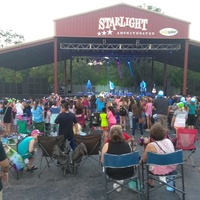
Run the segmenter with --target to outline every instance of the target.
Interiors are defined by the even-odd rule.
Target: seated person
[[[34,156],[35,152],[36,148],[35,150],[35,146],[37,143],[37,136],[43,134],[38,130],[34,130],[31,132],[31,136],[25,138],[19,143],[18,148],[18,152],[22,157],[24,159],[28,158],[29,161],[27,165],[27,171],[30,171],[35,170],[38,168],[35,166],[33,166]]]
[[[121,128],[114,126],[113,126],[110,131],[108,142],[103,145],[101,156],[101,162],[103,165],[104,161],[104,154],[106,153],[118,155],[129,153],[131,152],[131,149],[129,145],[125,140],[123,137]],[[118,180],[118,182],[122,184],[123,183],[123,179],[127,177],[127,178],[131,176],[133,173],[133,168],[131,167],[127,168],[117,169],[110,169],[108,168],[107,172],[108,176],[116,180]],[[117,188],[119,186],[118,184],[114,184],[113,187],[118,189],[115,191],[119,192],[121,191],[121,187]]]
[[[130,144],[128,145],[132,145],[131,143],[134,141],[134,137],[132,135],[132,137],[128,134],[126,132],[122,132],[122,136],[123,136],[124,140]],[[118,128],[122,131],[123,131],[122,126],[120,125],[114,125],[110,128],[112,129],[113,127],[117,128],[116,127]],[[133,147],[133,151],[135,151],[137,144],[136,142],[133,143],[134,149]],[[105,143],[109,142],[109,137],[108,137],[105,142]]]
[[[167,138],[165,138],[166,132],[165,128],[159,123],[156,123],[151,127],[150,132],[150,140],[153,142],[150,142],[146,147],[143,156],[144,157],[140,160],[145,162],[147,159],[147,152],[151,152],[160,154],[171,153],[175,151],[172,142]],[[158,175],[164,175],[169,173],[175,170],[177,166],[173,165],[168,165],[170,166],[150,166],[150,169],[151,173]],[[154,187],[154,183],[152,179],[148,180],[149,187]]]

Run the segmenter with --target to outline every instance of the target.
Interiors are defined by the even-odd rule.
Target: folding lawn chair
[[[121,190],[121,187],[123,187],[138,195],[139,199],[144,199],[143,187],[141,184],[140,176],[139,159],[139,155],[138,151],[134,152],[133,152],[125,154],[117,155],[105,153],[104,158],[105,178],[105,190],[106,200],[108,197],[108,195],[115,191]],[[115,175],[120,173],[121,177],[121,180],[117,180]],[[110,181],[112,183],[114,183],[112,189],[108,189]],[[124,197],[121,198],[124,199]],[[113,170],[115,171],[110,171]]]
[[[41,158],[40,163],[39,178],[44,171],[48,166],[49,168],[51,163],[52,163],[56,165],[55,158],[53,155],[54,146],[57,145],[63,152],[64,148],[64,142],[65,144],[64,137],[63,135],[62,135],[60,136],[54,137],[42,136],[38,136],[38,144],[39,146],[42,150],[42,154]],[[45,165],[42,169],[42,161],[44,157],[46,161],[46,163]]]
[[[154,187],[150,189],[150,185],[146,183],[147,189],[146,187],[147,195],[147,200],[151,199],[150,196],[150,192],[152,192],[164,186],[170,187],[179,198],[180,199],[181,199],[179,195],[181,194],[182,195],[182,199],[185,200],[185,191],[184,180],[183,161],[183,154],[182,150],[181,150],[170,153],[162,154],[158,154],[150,152],[147,152],[146,171],[146,180],[143,180],[144,183],[150,179],[153,179],[155,183]],[[178,170],[174,170],[171,172],[167,174],[159,175],[154,174],[149,171],[151,165],[152,166],[155,165],[162,167],[164,166],[175,165],[180,165],[181,168],[180,173]],[[181,183],[179,188],[176,184],[177,179],[181,179]],[[162,199],[162,197],[159,198]]]
[[[99,165],[99,169],[100,167],[100,156],[98,158],[98,160],[95,156],[95,155],[99,155],[101,150],[101,143],[102,135],[99,133],[95,133],[97,134],[93,134],[84,136],[78,135],[74,135],[74,139],[76,144],[78,145],[82,142],[86,146],[87,150],[87,154],[85,158],[84,157],[81,163],[82,166],[84,164],[86,160],[89,160],[90,162],[97,171],[99,171],[94,164],[91,159],[95,160]]]
[[[195,152],[196,148],[195,143],[198,139],[198,130],[196,129],[192,129],[181,128],[177,129],[177,134],[176,149],[180,149],[184,151],[184,160],[189,162],[194,168],[195,166],[193,159],[193,156]]]
[[[26,165],[22,156],[14,149],[8,145],[4,145],[4,147],[7,157],[8,158],[10,162],[10,166],[9,170],[14,176],[18,181],[19,179],[20,172],[24,171],[23,170],[26,166]]]

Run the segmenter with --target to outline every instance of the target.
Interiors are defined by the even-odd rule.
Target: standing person
[[[104,142],[107,138],[108,132],[107,133],[108,129],[108,122],[107,117],[106,108],[105,106],[102,110],[102,112],[100,114],[99,119],[101,123],[101,129],[103,130],[103,134]]]
[[[45,125],[44,124],[45,128],[44,126],[44,131],[48,134],[50,134],[50,119],[51,113],[50,113],[48,105],[44,106],[43,116]]]
[[[75,107],[74,102],[71,98],[71,100],[69,100],[69,111],[73,113],[75,113]]]
[[[66,102],[62,102],[61,107],[61,112],[57,117],[55,120],[55,123],[58,124],[59,124],[59,129],[58,134],[60,135],[64,135],[65,141],[66,139],[70,141],[70,145],[73,150],[75,150],[74,136],[73,127],[74,126],[75,126],[75,130],[77,134],[78,132],[78,128],[77,119],[74,113],[71,113],[69,110],[69,104]]]
[[[31,110],[32,114],[32,118],[33,124],[35,127],[35,129],[37,129],[41,132],[43,132],[44,128],[43,113],[43,109],[42,107],[39,99],[36,99],[34,103],[34,105],[32,109]]]
[[[157,115],[158,120],[156,121],[160,123],[161,123],[166,130],[168,129],[168,116],[170,109],[170,107],[168,99],[164,97],[164,93],[161,89],[158,93],[157,97],[153,102],[153,109],[157,110],[155,111]]]
[[[84,107],[82,103],[82,101],[80,97],[78,97],[75,103],[75,115],[83,115],[84,113]]]
[[[96,96],[94,95],[92,95],[90,99],[90,104],[91,114],[95,113],[96,111],[96,103],[95,105],[96,100]]]
[[[133,125],[132,134],[134,137],[137,126],[138,123],[139,127],[141,135],[143,135],[143,122],[139,120],[143,119],[142,118],[142,110],[143,108],[141,104],[140,99],[139,97],[136,97],[136,103],[134,103],[132,107],[133,117]]]
[[[92,84],[90,80],[88,80],[86,84],[86,92],[90,92],[91,94],[92,90]]]
[[[147,127],[146,131],[150,131],[151,125],[153,124],[151,124],[152,110],[152,100],[149,96],[147,99],[147,103],[145,108],[145,112],[146,118]]]
[[[116,120],[115,114],[115,110],[114,110],[113,106],[108,106],[107,117],[109,125],[109,129],[110,128],[117,123]]]
[[[124,131],[126,131],[126,124],[127,110],[127,103],[125,97],[122,97],[119,102],[119,112],[120,120],[120,124],[123,128]]]
[[[3,186],[2,181],[3,183],[8,181],[8,173],[10,165],[9,164],[9,160],[7,158],[5,151],[1,142],[0,143],[0,165],[1,169],[0,176],[0,200],[4,199],[2,197],[2,192]]]
[[[196,121],[195,117],[197,108],[196,101],[196,100],[193,96],[190,100],[190,101],[187,105],[189,109],[188,116],[188,128],[190,129],[194,129],[195,123],[196,125]]]
[[[58,104],[56,100],[53,100],[52,107],[51,105],[49,112],[50,110],[51,115],[50,116],[50,125],[51,135],[52,133],[55,137],[56,136],[58,131],[58,127],[54,122],[56,118],[60,112],[60,106],[59,108]]]
[[[143,79],[142,82],[140,84],[140,88],[141,96],[146,96],[146,83]]]
[[[135,101],[132,97],[129,99],[128,106],[128,115],[130,127],[131,132],[132,131],[133,125],[133,119],[132,121],[133,116],[132,107],[135,102]]]
[[[184,107],[184,103],[183,102],[179,102],[177,105],[178,109],[175,111],[171,121],[171,125],[172,129],[174,127],[176,131],[179,128],[185,128],[186,124],[186,121],[188,113],[187,112]]]
[[[115,91],[115,86],[113,82],[109,81],[109,85],[110,93],[114,93]]]
[[[105,106],[105,100],[103,96],[101,95],[100,94],[99,98],[97,98],[95,103],[97,108],[97,112],[100,113]]]
[[[4,113],[3,121],[6,129],[5,132],[6,130],[6,135],[9,136],[11,135],[12,117],[12,110],[11,103],[8,102],[8,100],[5,100],[4,103],[3,113]]]
[[[88,121],[90,118],[89,108],[90,104],[89,106],[89,101],[87,96],[84,96],[82,102],[84,109],[84,114],[85,116],[83,117],[87,118]]]
[[[23,115],[24,109],[25,108],[24,105],[21,100],[18,100],[15,106],[16,110],[17,119],[21,119]]]

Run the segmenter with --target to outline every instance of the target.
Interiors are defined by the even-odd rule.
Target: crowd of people
[[[10,99],[5,98],[0,101],[1,131],[3,128],[2,136],[8,137],[17,132],[17,121],[25,119],[28,124],[32,124],[37,132],[32,132],[30,136],[21,144],[20,150],[24,154],[24,146],[26,146],[26,153],[30,153],[29,160],[28,170],[33,170],[38,169],[33,164],[33,159],[34,145],[38,135],[48,129],[53,134],[64,135],[64,138],[70,141],[71,148],[75,150],[74,134],[80,134],[80,132],[86,125],[86,121],[91,122],[94,116],[97,116],[99,125],[103,131],[104,143],[101,160],[103,164],[103,157],[104,153],[120,154],[127,153],[135,148],[126,145],[127,142],[134,141],[134,135],[139,133],[143,137],[144,131],[149,132],[149,137],[145,141],[146,149],[144,152],[143,161],[146,160],[147,151],[157,152],[155,153],[173,152],[174,150],[172,143],[166,136],[168,130],[173,129],[175,130],[180,127],[197,128],[200,126],[199,107],[198,98],[189,96],[185,97],[177,95],[170,97],[165,97],[163,91],[159,91],[155,98],[148,96],[114,96],[111,94],[100,93],[100,95],[96,95],[79,97],[62,97],[53,93],[48,98],[22,100]],[[149,185],[153,187],[153,182],[149,179]],[[82,120],[80,123],[79,118],[81,114]],[[129,129],[130,134],[125,133]],[[154,168],[155,171],[160,169]],[[157,147],[162,146],[162,149]],[[81,123],[82,128],[79,127]]]

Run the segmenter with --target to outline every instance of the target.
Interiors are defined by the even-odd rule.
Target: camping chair
[[[24,159],[20,154],[19,155],[17,151],[10,146],[6,144],[4,144],[4,148],[8,159],[9,159],[10,163],[9,162],[10,166],[9,170],[16,179],[19,180],[19,176],[20,174],[26,166],[25,161],[24,163]]]
[[[177,196],[181,199],[179,195],[182,194],[182,199],[185,200],[185,191],[184,180],[183,161],[183,154],[182,150],[180,150],[170,153],[162,154],[158,154],[150,152],[147,152],[147,156],[146,167],[147,168],[146,175],[146,180],[142,180],[144,181],[142,182],[150,180],[148,179],[153,179],[155,183],[154,187],[150,189],[150,185],[146,183],[147,189],[147,200],[151,199],[150,196],[150,192],[152,192],[162,187],[163,186],[167,186],[171,188]],[[180,165],[181,169],[179,173],[177,170],[175,170],[167,174],[159,175],[154,174],[149,171],[151,165],[157,165],[161,167],[163,166],[176,165]],[[181,188],[177,187],[176,185],[176,181],[177,179],[181,179]]]
[[[41,158],[40,163],[39,178],[44,171],[48,166],[49,168],[51,163],[52,163],[56,165],[55,160],[54,156],[53,158],[53,154],[54,146],[57,145],[63,152],[64,148],[64,137],[62,134],[61,136],[55,137],[42,136],[38,136],[38,144],[39,146],[42,150],[42,154]],[[42,168],[42,161],[44,157],[46,161],[46,165]]]
[[[180,149],[184,151],[184,160],[189,162],[194,168],[195,166],[193,159],[193,156],[195,152],[196,148],[195,143],[198,139],[198,130],[196,129],[192,129],[181,128],[177,129],[177,134],[176,149]]]
[[[82,142],[86,146],[87,150],[87,154],[83,159],[81,163],[82,166],[84,164],[86,160],[89,160],[90,162],[97,171],[101,171],[100,170],[100,156],[99,156],[98,160],[95,156],[96,155],[100,155],[101,148],[101,143],[102,135],[99,133],[95,134],[93,134],[84,136],[80,135],[74,135],[74,139],[76,144],[78,145]],[[92,159],[98,162],[99,164],[99,170],[98,170],[92,161]]]
[[[139,154],[137,150],[136,152],[126,153],[128,154],[117,155],[105,153],[104,158],[105,179],[105,191],[106,199],[108,199],[108,195],[118,189],[122,187],[126,188],[132,192],[137,194],[139,198],[140,199],[144,199],[144,194],[142,190],[143,186],[140,183],[140,179],[139,158]],[[118,174],[119,173],[123,175],[123,180],[125,180],[121,182],[115,178],[114,174]],[[115,184],[113,184],[113,189],[108,190],[108,185],[110,182]],[[109,169],[113,169],[116,170],[113,174],[113,176],[111,172],[109,174]],[[129,173],[126,173],[128,169]]]

